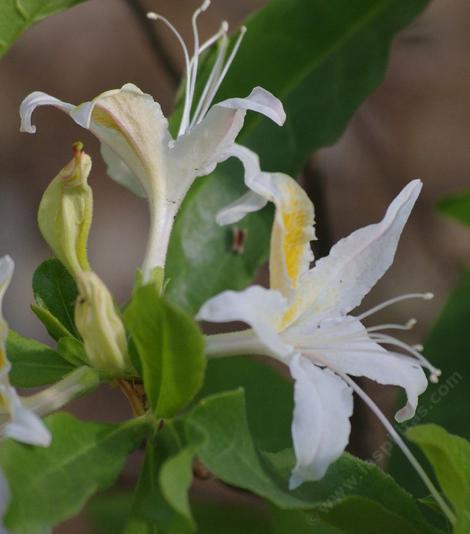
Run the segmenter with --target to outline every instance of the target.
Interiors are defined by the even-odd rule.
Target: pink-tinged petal
[[[359,305],[364,297],[389,268],[393,261],[401,234],[422,187],[421,181],[415,179],[406,186],[390,205],[382,221],[359,229],[333,246],[328,256],[319,260],[311,271],[304,277],[298,297],[299,307],[308,315],[323,316],[345,314]]]
[[[295,403],[292,431],[293,440],[296,457],[296,465],[292,472],[289,488],[294,489],[305,481],[312,481],[321,479],[325,474],[330,464],[340,457],[348,443],[351,428],[350,420],[353,410],[353,398],[351,388],[340,378],[329,370],[317,367],[304,357],[297,355],[293,359],[290,365],[291,374],[295,381],[294,395]]]
[[[241,321],[251,326],[259,338],[260,342],[267,347],[267,353],[283,358],[292,353],[292,348],[282,341],[278,333],[280,322],[287,306],[287,302],[280,293],[258,286],[252,286],[240,292],[226,291],[212,298],[203,305],[196,316],[198,320],[220,323],[224,322]]]

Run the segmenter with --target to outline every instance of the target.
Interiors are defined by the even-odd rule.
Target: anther
[[[430,379],[431,382],[435,384],[439,382],[439,379],[442,373],[443,372],[439,369],[435,369],[431,374],[429,379]]]

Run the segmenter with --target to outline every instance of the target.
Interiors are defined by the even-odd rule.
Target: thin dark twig
[[[164,69],[173,86],[176,88],[179,84],[181,77],[179,70],[175,65],[166,48],[162,43],[155,31],[155,24],[147,18],[147,11],[142,5],[139,0],[125,0],[126,4],[127,4],[144,33],[151,48],[155,56]]]

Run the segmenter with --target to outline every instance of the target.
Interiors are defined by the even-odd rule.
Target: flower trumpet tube
[[[396,420],[402,422],[414,416],[419,396],[426,389],[428,382],[423,369],[428,370],[434,382],[440,374],[415,348],[383,332],[393,329],[409,329],[415,321],[402,325],[387,324],[365,327],[361,321],[384,307],[406,298],[433,298],[430,293],[405,295],[386,302],[359,316],[350,313],[383,275],[392,263],[401,233],[422,187],[420,180],[411,181],[393,201],[381,221],[358,230],[332,247],[329,255],[310,267],[313,257],[309,243],[313,236],[314,210],[306,194],[295,181],[286,175],[264,173],[257,177],[267,200],[274,202],[276,209],[271,240],[270,273],[270,289],[254,286],[240,292],[226,291],[206,302],[198,313],[198,319],[215,322],[242,321],[251,326],[248,330],[206,337],[206,351],[209,356],[241,354],[264,354],[274,357],[289,366],[294,382],[295,406],[292,427],[293,442],[297,461],[290,478],[290,487],[295,488],[304,481],[321,479],[330,464],[342,454],[349,440],[351,415],[353,410],[353,390],[349,376],[369,378],[381,384],[400,386],[406,391],[407,403],[396,414]],[[393,350],[387,350],[381,345],[390,345]]]
[[[82,271],[90,270],[87,255],[87,242],[92,220],[93,198],[91,189],[87,182],[88,177],[91,170],[91,158],[84,152],[82,143],[74,143],[73,148],[74,157],[59,173],[52,181],[44,193],[38,211],[38,221],[40,230],[44,238],[56,256],[67,268],[74,275]]]
[[[204,43],[200,43],[196,18],[210,5],[205,2],[193,15],[194,49],[191,57],[181,36],[168,20],[153,12],[148,17],[166,24],[176,36],[184,54],[186,66],[186,87],[184,107],[177,137],[173,139],[169,131],[168,122],[157,102],[134,85],[126,84],[120,89],[108,91],[78,106],[66,103],[42,92],[35,92],[26,97],[20,106],[21,131],[33,133],[37,130],[31,121],[33,111],[39,106],[51,105],[65,112],[78,124],[94,133],[101,142],[103,157],[106,161],[111,178],[148,200],[150,213],[150,227],[147,248],[142,267],[144,283],[150,281],[154,268],[164,268],[168,245],[174,219],[183,199],[196,177],[210,174],[219,163],[236,155],[235,140],[243,125],[246,112],[253,111],[263,114],[281,126],[286,119],[281,102],[266,90],[257,87],[245,98],[233,98],[211,105],[240,45],[244,29],[227,58],[228,45],[227,24],[223,24],[219,32]],[[219,51],[212,70],[198,102],[194,103],[196,80],[200,55],[215,42],[219,42]]]

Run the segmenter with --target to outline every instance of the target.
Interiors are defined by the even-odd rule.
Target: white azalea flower
[[[394,329],[407,329],[413,325],[413,320],[406,325],[385,324],[366,328],[361,321],[385,306],[406,298],[431,298],[432,294],[415,294],[398,297],[357,316],[349,314],[383,275],[392,263],[400,235],[421,189],[421,181],[415,180],[408,184],[390,205],[382,221],[358,230],[332,247],[328,257],[319,260],[310,268],[313,257],[309,243],[314,237],[313,225],[314,215],[313,207],[306,194],[294,180],[286,175],[264,173],[256,176],[258,192],[263,191],[263,198],[275,202],[276,210],[271,242],[270,273],[270,289],[254,286],[240,292],[226,291],[205,303],[197,315],[199,319],[213,322],[242,321],[251,326],[249,330],[206,337],[206,351],[208,355],[259,354],[269,355],[287,364],[295,383],[295,406],[292,428],[293,441],[297,462],[291,476],[290,487],[295,488],[304,481],[321,479],[330,464],[342,454],[349,440],[351,415],[353,410],[353,390],[357,391],[375,411],[375,405],[349,376],[370,378],[381,384],[401,386],[407,393],[407,403],[395,416],[401,422],[414,416],[419,396],[427,387],[427,380],[422,368],[429,368],[433,382],[440,373],[416,349],[383,332]],[[237,217],[243,210],[243,202],[230,212]],[[388,423],[379,410],[379,416],[384,424]],[[394,350],[386,350],[380,345],[390,345]]]
[[[6,353],[6,341],[8,333],[8,328],[1,311],[3,298],[12,276],[14,268],[13,260],[9,256],[0,257],[0,436],[12,438],[27,444],[46,446],[50,445],[51,435],[39,417],[31,410],[23,405],[15,389],[9,384],[9,373],[11,366]]]
[[[197,18],[210,4],[205,2],[193,15],[194,52],[191,58],[182,38],[168,20],[151,12],[148,17],[160,20],[172,30],[183,49],[186,65],[186,88],[184,108],[177,138],[172,140],[168,127],[168,122],[157,102],[134,85],[126,84],[121,89],[105,92],[89,102],[74,106],[41,92],[31,93],[22,103],[20,109],[22,131],[33,133],[37,130],[31,121],[33,111],[39,106],[51,105],[69,114],[75,122],[94,133],[102,143],[102,154],[108,166],[108,173],[116,181],[141,196],[147,197],[150,208],[151,223],[147,249],[142,269],[144,281],[148,280],[156,267],[164,267],[167,249],[174,218],[183,199],[196,177],[206,175],[213,171],[217,164],[234,155],[235,140],[243,125],[246,112],[250,110],[263,114],[282,126],[285,115],[281,102],[264,89],[257,87],[245,98],[232,98],[210,106],[239,47],[245,30],[243,28],[229,56],[225,62],[228,47],[227,24],[223,24],[220,31],[203,44],[199,42]],[[218,40],[219,50],[205,87],[192,113],[199,57],[209,47]]]

